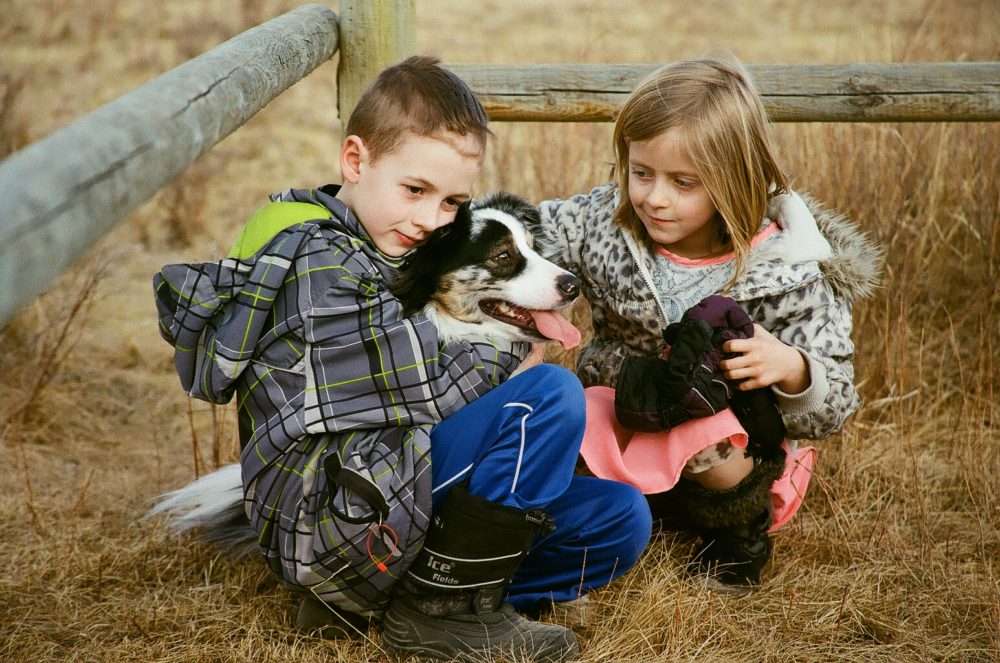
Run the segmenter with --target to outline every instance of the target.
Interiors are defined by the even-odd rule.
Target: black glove
[[[702,320],[685,320],[668,326],[663,335],[671,349],[666,359],[655,357],[627,357],[623,363],[616,385],[615,408],[618,421],[624,426],[633,430],[651,432],[667,430],[689,419],[713,415],[728,406],[729,390],[724,380],[716,374],[717,364],[709,360],[709,354],[713,349],[711,325]]]
[[[741,392],[734,383],[730,400],[730,406],[748,435],[748,451],[757,458],[770,458],[784,453],[780,446],[784,438],[786,430],[773,392],[770,388],[760,388]],[[754,334],[752,319],[734,300],[723,296],[714,295],[705,298],[686,312],[682,320],[692,319],[703,320],[711,326],[713,350],[709,352],[708,363],[717,369],[719,361],[725,356],[721,348],[726,341],[737,338],[751,338]]]
[[[687,310],[682,317],[682,321],[703,320],[712,327],[712,342],[713,348],[709,351],[708,362],[714,371],[721,374],[718,368],[718,363],[723,357],[723,344],[730,340],[750,338],[755,334],[752,320],[743,308],[735,301],[728,297],[717,295],[712,295],[705,298]]]

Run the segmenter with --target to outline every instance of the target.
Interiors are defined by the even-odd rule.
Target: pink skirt
[[[737,449],[745,449],[747,442],[747,434],[732,411],[727,409],[712,416],[688,421],[666,432],[648,433],[629,430],[619,425],[614,410],[614,390],[607,387],[590,387],[585,390],[587,418],[581,453],[588,467],[596,476],[630,484],[646,494],[664,492],[675,486],[685,467],[692,458],[721,441],[727,440]],[[775,531],[789,521],[802,504],[815,462],[816,450],[812,447],[793,448],[786,440],[783,444],[787,452],[784,474],[772,485],[771,496],[773,511],[771,531]]]

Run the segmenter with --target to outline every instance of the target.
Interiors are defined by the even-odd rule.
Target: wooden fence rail
[[[163,75],[0,162],[0,327],[133,209],[174,178],[203,153],[250,118],[277,95],[339,51],[338,105],[341,118],[347,118],[364,86],[383,68],[414,52],[415,0],[340,0],[340,18],[324,5],[306,5],[246,32]],[[772,121],[1000,121],[1000,62],[825,65],[749,65]],[[495,121],[607,121],[637,82],[659,65],[489,65],[459,64],[447,65],[471,84]]]
[[[196,158],[247,121],[276,96],[331,57],[338,47],[338,18],[328,7],[308,4],[243,33],[79,119],[0,162],[0,328],[23,305],[45,289],[51,280],[106,234],[121,219],[187,168]]]
[[[748,65],[772,122],[953,121],[1000,121],[1000,62],[944,63],[878,63],[838,65],[802,64]],[[660,65],[466,65],[450,66],[478,93],[492,119],[512,121],[607,121],[638,82]]]

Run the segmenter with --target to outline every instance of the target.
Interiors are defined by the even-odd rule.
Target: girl
[[[757,583],[773,548],[767,532],[787,521],[799,504],[812,463],[812,450],[781,442],[783,437],[817,439],[834,434],[860,403],[853,384],[851,301],[868,295],[875,284],[879,251],[843,218],[803,202],[790,188],[774,157],[762,104],[740,64],[700,59],[663,66],[640,84],[621,108],[614,127],[614,181],[567,200],[548,200],[541,205],[544,245],[549,256],[582,278],[592,310],[594,336],[579,356],[577,371],[587,390],[588,422],[581,455],[595,475],[626,481],[646,492],[656,517],[671,516],[701,535],[690,569],[718,590],[741,594]],[[714,365],[701,396],[727,382],[712,414],[692,409],[679,418],[674,415],[687,401],[677,395],[698,379],[692,372],[678,384],[677,375]],[[723,321],[750,314],[741,331],[723,333],[695,321],[720,305]],[[639,431],[629,429],[615,412],[647,414]],[[666,359],[663,333],[669,325],[673,349]],[[701,357],[696,339],[685,332],[706,333]],[[715,364],[703,361],[706,348],[714,352]],[[695,307],[708,296],[721,293],[731,299],[715,298]],[[682,355],[692,360],[678,373]]]

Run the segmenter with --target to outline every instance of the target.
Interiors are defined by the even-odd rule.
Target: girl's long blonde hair
[[[629,144],[634,141],[647,141],[674,127],[680,128],[685,148],[706,188],[721,219],[720,238],[731,242],[736,258],[736,271],[726,290],[730,288],[745,264],[754,235],[758,232],[770,197],[788,191],[788,183],[773,155],[766,116],[761,100],[743,66],[734,58],[730,61],[707,59],[676,62],[662,67],[644,79],[630,95],[617,114],[614,129],[615,162],[613,175],[619,186],[619,202],[613,218],[639,241],[649,246],[650,240],[628,197]]]

